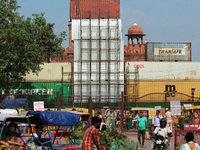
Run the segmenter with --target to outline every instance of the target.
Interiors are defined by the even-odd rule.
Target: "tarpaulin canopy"
[[[11,108],[15,107],[14,100],[15,99],[4,99],[2,102],[2,104],[4,107]],[[22,107],[25,103],[27,100],[26,98],[18,98],[20,99],[16,99],[16,107]]]
[[[70,112],[58,111],[29,111],[28,114],[36,116],[40,116],[39,117],[42,121],[45,124],[51,126],[71,126],[76,125],[80,122],[81,116],[82,115]]]

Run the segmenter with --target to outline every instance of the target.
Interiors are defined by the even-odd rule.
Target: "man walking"
[[[141,149],[142,148],[146,148],[144,147],[145,135],[145,129],[148,130],[147,118],[145,116],[144,118],[143,112],[140,112],[140,116],[137,120],[136,128],[136,132],[138,132],[138,140],[140,144]],[[141,137],[140,139],[141,136],[142,134],[142,144],[141,141]]]
[[[167,107],[166,110],[165,117],[167,121],[167,128],[168,126],[171,130],[172,128],[172,114],[168,109]]]
[[[83,139],[82,148],[83,146],[82,150],[94,150],[94,144],[95,144],[98,150],[105,150],[105,148],[104,147],[100,145],[98,133],[97,129],[101,128],[100,127],[101,121],[102,121],[101,119],[97,117],[93,117],[92,120],[92,126],[85,131]]]
[[[105,113],[106,119],[106,125],[109,129],[110,127],[111,119],[111,115],[110,110],[111,109],[107,108]]]
[[[155,114],[152,120],[152,124],[154,127],[154,131],[155,129],[155,128],[160,126],[160,119],[164,118],[161,116],[163,115],[161,115],[159,110],[156,111],[156,116]]]

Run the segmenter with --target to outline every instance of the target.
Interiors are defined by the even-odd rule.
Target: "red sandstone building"
[[[97,19],[120,18],[120,0],[71,0],[70,3],[70,20],[73,19],[89,19],[90,16],[91,18],[92,19]],[[143,36],[145,36],[145,34],[143,34],[143,31],[136,23],[128,29],[128,34],[125,35],[128,37],[128,45],[124,45],[124,61],[145,61],[145,46],[146,42],[143,42]],[[62,57],[56,57],[52,59],[52,62],[73,62],[74,52],[74,50],[72,40],[72,34],[71,36],[72,28],[71,23],[68,24],[69,33],[68,38],[69,36],[69,47],[67,47]],[[89,14],[91,13],[92,15]]]
[[[71,0],[70,3],[70,20],[75,19],[119,19],[120,17],[120,0]],[[151,43],[144,42],[143,38],[145,35],[140,27],[135,23],[134,25],[129,28],[128,32],[129,33],[124,36],[127,36],[128,40],[128,45],[124,45],[124,60],[125,62],[130,61],[176,61],[186,60],[185,59],[184,55],[179,58],[178,54],[177,56],[173,55],[161,55],[157,56],[156,54],[154,57],[154,51],[149,48],[148,49],[148,44],[150,45]],[[72,41],[72,27],[70,22],[68,26],[69,28],[69,46],[66,50],[63,56],[52,58],[52,62],[74,62],[74,49]],[[191,61],[191,54],[187,54],[186,61]],[[165,43],[166,47],[172,48],[169,46],[174,44],[173,43]],[[185,50],[187,51],[191,51],[191,47],[190,45],[190,50]],[[157,43],[152,43],[155,44]],[[186,45],[188,44],[187,42]]]
[[[89,19],[89,12],[91,12],[91,19],[99,19],[100,16],[100,19],[105,19],[109,17],[110,18],[120,18],[120,0],[71,0],[70,5],[70,19]]]
[[[145,36],[145,34],[144,34],[142,29],[135,23],[134,25],[129,28],[128,32],[129,33],[125,35],[128,37],[128,45],[125,45],[124,48],[124,59],[125,63],[127,61],[145,61],[145,46],[146,42],[143,42],[143,36]]]

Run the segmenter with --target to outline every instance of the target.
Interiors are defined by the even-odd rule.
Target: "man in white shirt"
[[[166,126],[167,122],[165,118],[161,118],[163,119],[160,119],[160,126],[155,128],[155,129],[152,136],[150,137],[155,137],[153,136],[158,135],[163,136],[163,137],[165,140],[165,144],[169,143],[169,145],[168,144],[169,148],[168,146],[169,149],[171,145],[169,142],[170,142],[170,140],[172,136],[172,129]],[[152,149],[154,147],[153,143],[152,145]]]
[[[160,126],[160,119],[164,118],[161,116],[163,115],[161,115],[159,110],[156,111],[156,116],[155,114],[152,120],[152,125],[154,126],[154,130],[155,128]]]
[[[167,127],[173,128],[172,127],[172,114],[168,109],[167,107],[166,110],[165,117],[167,121]]]
[[[111,119],[111,113],[109,108],[107,108],[105,113],[106,121],[107,122],[105,122],[107,127],[110,127]]]

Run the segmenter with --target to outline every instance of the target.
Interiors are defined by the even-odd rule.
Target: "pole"
[[[59,92],[57,92],[57,110],[60,110],[60,101]]]
[[[14,108],[17,109],[16,97],[14,95]]]
[[[180,130],[175,130],[175,135],[174,140],[175,138],[174,145],[174,149],[176,149],[177,143],[177,132]]]
[[[167,107],[167,93],[165,93],[165,111]]]
[[[124,94],[125,93],[121,92],[121,130],[123,133],[124,129],[124,101],[123,103]]]
[[[91,126],[92,116],[93,116],[92,111],[93,107],[91,95],[88,100],[88,111],[90,115],[90,121],[89,125]]]
[[[60,98],[63,98],[63,93],[64,95],[63,88],[64,88],[63,85],[63,66],[61,66],[62,76],[62,82],[61,80],[62,88],[62,97]]]

